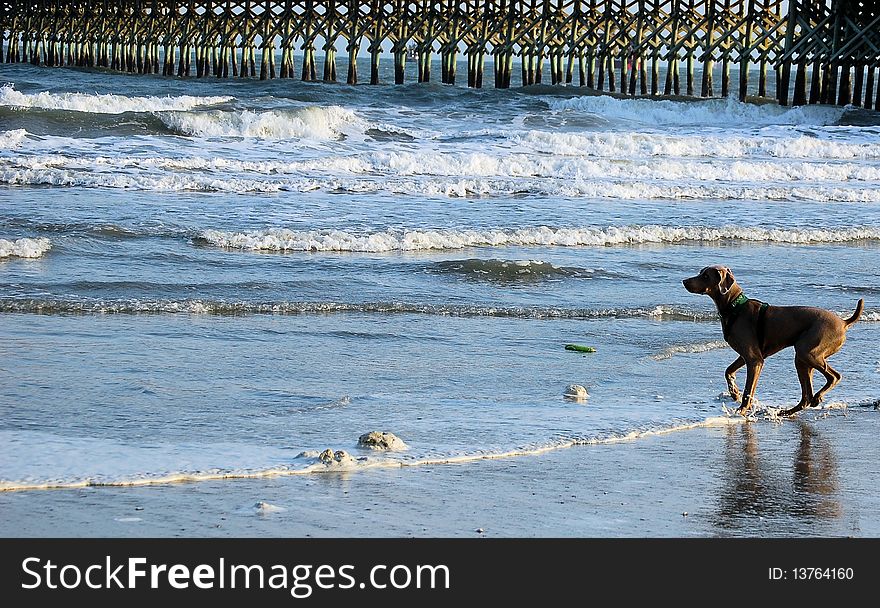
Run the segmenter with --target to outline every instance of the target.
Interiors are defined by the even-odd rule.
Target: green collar
[[[726,313],[733,313],[738,308],[750,300],[744,293],[742,293],[728,305],[725,310]]]

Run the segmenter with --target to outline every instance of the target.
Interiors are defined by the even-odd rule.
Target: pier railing
[[[430,82],[433,56],[439,53],[442,83],[456,84],[458,55],[466,55],[468,86],[483,87],[487,56],[491,55],[495,87],[507,88],[517,62],[523,85],[549,83],[578,85],[629,95],[768,96],[768,78],[775,78],[775,94],[780,104],[833,103],[880,107],[880,88],[874,79],[880,64],[880,2],[852,0],[372,0],[150,0],[8,1],[0,2],[1,56],[6,62],[24,61],[47,66],[77,65],[171,76],[289,78],[336,81],[337,51],[347,53],[347,83],[358,84],[358,54],[369,54],[370,84],[378,84],[380,60],[387,49],[393,55],[395,83],[404,83],[408,56],[414,56],[418,82]]]

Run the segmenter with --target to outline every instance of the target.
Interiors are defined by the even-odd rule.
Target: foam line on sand
[[[232,479],[248,479],[328,473],[352,472],[375,468],[396,468],[458,464],[488,460],[527,457],[579,446],[613,444],[700,428],[719,427],[738,425],[745,422],[745,418],[730,416],[714,416],[700,421],[680,424],[668,427],[648,430],[637,430],[622,434],[584,439],[575,439],[545,446],[521,448],[500,452],[431,457],[409,460],[387,459],[353,459],[325,464],[319,460],[301,468],[291,468],[287,466],[272,467],[263,469],[219,472],[181,472],[164,475],[129,479],[96,480],[87,478],[73,481],[24,482],[0,481],[0,491],[16,491],[83,488],[88,487],[131,487],[192,482],[214,481]]]

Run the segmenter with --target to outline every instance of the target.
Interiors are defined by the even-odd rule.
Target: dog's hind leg
[[[826,384],[812,397],[811,406],[814,407],[818,406],[824,398],[824,395],[834,387],[841,380],[842,375],[830,366],[827,361],[822,360],[821,365],[816,365],[816,368],[826,377]]]
[[[792,416],[811,404],[813,397],[812,378],[814,367],[796,354],[795,361],[795,366],[797,370],[798,378],[801,386],[802,394],[800,402],[795,406],[780,413],[781,416]]]
[[[808,406],[815,407],[819,405],[827,392],[833,388],[843,376],[828,364],[827,358],[840,350],[845,340],[845,335],[835,335],[830,338],[818,331],[812,331],[807,333],[795,344],[796,358],[801,361],[820,371],[826,379],[825,385],[811,397]]]

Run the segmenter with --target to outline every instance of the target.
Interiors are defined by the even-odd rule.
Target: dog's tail
[[[844,321],[846,326],[848,327],[855,323],[860,317],[863,311],[864,305],[864,299],[859,299],[856,309],[853,315],[848,319]]]

